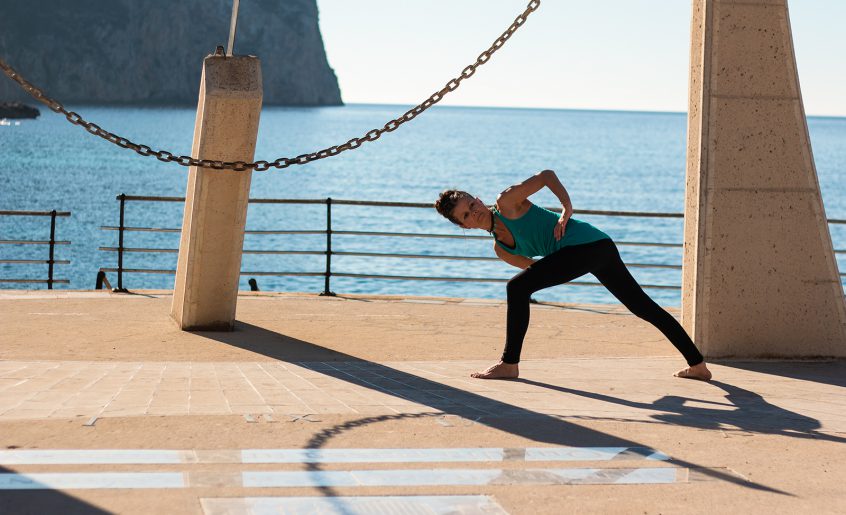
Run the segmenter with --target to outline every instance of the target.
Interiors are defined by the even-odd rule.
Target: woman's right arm
[[[494,245],[494,249],[497,257],[509,264],[518,268],[523,269],[534,263],[534,260],[526,257],[510,253],[503,249],[495,242]]]

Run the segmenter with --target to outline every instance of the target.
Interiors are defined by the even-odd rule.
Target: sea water
[[[463,188],[491,203],[500,191],[544,169],[555,169],[569,193],[575,209],[683,213],[684,203],[686,114],[526,109],[435,107],[396,131],[341,155],[303,166],[253,174],[251,198],[341,199],[432,203],[445,188]],[[118,225],[118,194],[184,197],[188,169],[122,149],[69,124],[63,117],[43,108],[40,119],[0,127],[0,210],[71,211],[72,217],[57,219],[57,239],[73,242],[56,248],[56,259],[71,260],[69,265],[56,265],[55,277],[71,281],[56,288],[92,289],[100,267],[117,267],[117,255],[97,248],[117,246],[117,232],[99,228]],[[265,107],[262,112],[255,159],[276,160],[343,143],[404,113],[407,106],[351,105],[341,107],[299,108]],[[190,154],[195,113],[193,108],[161,108],[69,106],[87,119],[134,142],[181,155]],[[337,256],[332,257],[332,272],[376,275],[508,278],[518,271],[501,262]],[[828,219],[846,219],[846,118],[809,118],[809,130]],[[430,209],[333,206],[332,230],[485,235],[483,231],[467,232],[453,226]],[[481,298],[504,298],[504,284],[332,277],[330,289],[337,293],[391,294]],[[404,254],[493,256],[491,240],[407,238],[334,235],[332,251]],[[617,241],[682,243],[683,229],[680,218],[630,218],[576,215],[600,227]],[[326,206],[251,204],[248,211],[247,230],[325,230]],[[320,255],[245,254],[242,271],[324,272],[326,258]],[[126,212],[126,226],[179,228],[182,218],[182,203],[128,202]],[[244,250],[307,250],[323,252],[326,235],[246,235]],[[49,238],[49,218],[0,217],[0,240]],[[539,301],[606,303],[616,302],[602,287],[565,285],[536,294]],[[620,246],[626,263],[681,265],[681,248]],[[260,290],[319,292],[324,290],[324,277],[256,276]],[[127,232],[125,247],[177,249],[178,233]],[[175,269],[176,253],[125,253],[124,268]],[[642,284],[680,286],[680,269],[632,268],[633,274]],[[173,288],[173,275],[126,273],[123,285],[130,289]],[[47,259],[44,246],[0,245],[0,259]],[[46,265],[0,265],[0,278],[47,278]],[[679,306],[679,289],[646,289],[662,305]],[[830,225],[835,249],[846,249],[846,225]],[[557,198],[543,190],[531,199],[542,206],[557,206]],[[40,285],[0,284],[4,288],[44,288]],[[846,270],[846,254],[837,254],[840,270]],[[239,287],[249,290],[247,274]],[[107,275],[114,287],[116,275]]]

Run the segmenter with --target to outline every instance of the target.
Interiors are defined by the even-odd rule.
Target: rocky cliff
[[[155,104],[196,105],[203,58],[220,45],[226,47],[233,0],[74,0],[11,0],[0,3],[0,56],[29,80],[62,103]],[[256,55],[261,59],[264,90],[264,104],[307,106],[342,104],[336,76],[328,64],[319,28],[316,0],[242,0],[234,53]],[[0,100],[34,101],[13,82],[0,73]]]

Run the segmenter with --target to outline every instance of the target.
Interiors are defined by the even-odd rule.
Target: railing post
[[[123,286],[123,261],[124,239],[125,202],[127,196],[123,193],[118,196],[120,203],[119,226],[118,264],[118,281],[117,288],[113,291],[124,293],[128,291]]]
[[[326,249],[326,263],[325,280],[324,291],[319,295],[324,296],[336,296],[330,289],[331,267],[331,257],[332,253],[331,246],[331,237],[332,233],[331,222],[331,213],[332,199],[327,197],[326,201],[327,209],[327,214],[326,218],[327,222],[326,231],[327,238]]]
[[[54,256],[55,240],[55,229],[57,212],[55,209],[51,211],[51,223],[49,247],[48,277],[47,286],[48,284],[48,289],[53,289]]]

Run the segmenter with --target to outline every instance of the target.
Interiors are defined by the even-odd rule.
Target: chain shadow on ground
[[[560,446],[594,446],[646,448],[650,446],[577,425],[558,418],[460,389],[406,372],[324,347],[243,322],[236,322],[234,332],[196,332],[195,334],[284,362],[290,362],[333,378],[429,407],[436,411],[473,420],[482,425],[534,441]],[[699,469],[702,473],[715,479],[735,484],[742,487],[786,495],[790,493],[741,478],[719,470],[711,469],[676,458],[674,465]]]
[[[325,447],[329,440],[346,432],[377,423],[389,421],[427,418],[443,416],[441,412],[432,412],[428,413],[401,413],[389,415],[379,415],[350,420],[323,429],[312,435],[304,447],[306,449],[320,449]],[[337,491],[333,487],[327,486],[319,486],[315,488],[323,495],[328,498],[338,497]],[[318,476],[324,470],[321,463],[309,461],[306,465],[306,470]],[[337,507],[344,508],[344,503],[338,502]],[[340,513],[347,513],[341,508]]]
[[[727,429],[723,425],[730,425],[747,432],[831,441],[846,444],[846,438],[819,432],[821,426],[818,420],[768,403],[760,394],[719,381],[713,380],[708,383],[726,392],[727,404],[671,395],[664,396],[651,403],[632,401],[597,393],[584,391],[522,378],[513,380],[526,384],[632,408],[664,412],[651,416],[655,420],[673,425],[715,430]],[[686,401],[736,407],[731,410],[686,405]]]

